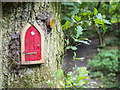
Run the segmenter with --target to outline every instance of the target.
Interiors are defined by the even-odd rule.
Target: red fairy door
[[[31,26],[27,31],[25,35],[25,61],[36,61],[41,60],[41,36],[39,32],[37,31],[39,30],[35,30],[37,29],[33,26]]]
[[[38,64],[44,63],[44,37],[45,39],[44,34],[44,32],[39,25],[35,22],[33,24],[29,23],[26,23],[21,32],[21,64],[23,65]]]

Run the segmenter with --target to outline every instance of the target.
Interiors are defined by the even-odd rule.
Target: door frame
[[[26,23],[23,28],[21,32],[20,38],[21,40],[21,65],[26,65],[35,64],[39,64],[44,63],[44,39],[45,39],[43,30],[41,29],[39,25],[35,22],[34,23],[30,24],[32,23]],[[41,60],[31,61],[25,61],[25,35],[27,31],[31,26],[35,26],[33,27],[37,29],[36,30],[40,33],[41,39]]]

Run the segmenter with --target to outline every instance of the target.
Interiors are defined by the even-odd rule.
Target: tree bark
[[[8,3],[3,3],[3,13],[1,29],[2,29],[2,53],[2,60],[0,60],[0,66],[2,66],[2,69],[3,73],[1,74],[2,78],[2,87],[9,88],[22,88],[26,87],[33,88],[31,87],[38,88],[42,88],[47,87],[46,84],[47,81],[53,79],[56,71],[62,68],[62,63],[64,50],[64,46],[63,33],[61,29],[60,18],[60,11],[61,13],[60,6],[61,8],[60,3],[53,3],[44,2],[46,3],[38,2],[23,3],[19,2],[15,3],[10,3],[6,2]],[[45,37],[45,46],[44,57],[45,63],[43,64],[35,65],[21,66],[19,60],[20,62],[20,53],[16,53],[20,50],[16,47],[20,48],[20,43],[15,45],[14,49],[10,49],[12,48],[9,46],[14,44],[13,40],[15,41],[19,41],[19,35],[25,23],[29,20],[35,20],[35,17],[40,14],[43,10],[45,10],[53,13],[53,17],[55,21],[55,24],[53,29],[48,35],[46,32]],[[17,35],[18,35],[16,40],[13,36],[16,35]],[[12,55],[12,56],[9,55],[13,54]]]

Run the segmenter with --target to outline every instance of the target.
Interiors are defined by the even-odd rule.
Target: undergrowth
[[[118,75],[119,71],[118,66],[118,59],[120,56],[117,56],[120,54],[119,50],[115,49],[117,50],[108,50],[102,49],[97,51],[99,51],[99,53],[93,57],[93,60],[89,60],[88,63],[88,65],[87,65],[90,69],[89,71],[91,79],[92,78],[98,78],[103,82],[103,86],[100,87],[109,88],[117,88],[119,87],[120,89],[120,86],[118,84],[119,80],[118,77],[119,79]]]

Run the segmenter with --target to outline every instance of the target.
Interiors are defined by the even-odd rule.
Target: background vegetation
[[[118,65],[120,62],[117,60],[120,58],[119,55],[120,51],[119,53],[118,47],[120,44],[120,42],[118,41],[120,29],[119,27],[120,23],[120,14],[119,16],[120,8],[120,2],[98,2],[94,3],[82,2],[83,3],[77,2],[71,3],[67,2],[68,3],[64,2],[61,3],[62,7],[61,21],[63,32],[64,30],[65,47],[65,51],[69,50],[67,49],[72,49],[74,52],[73,61],[74,63],[74,60],[81,60],[81,58],[76,58],[75,54],[76,55],[75,51],[76,51],[78,46],[82,43],[90,45],[91,39],[94,38],[99,38],[98,53],[97,55],[96,53],[92,60],[89,60],[87,66],[89,69],[88,71],[85,68],[81,67],[75,67],[74,72],[69,72],[66,74],[65,75],[65,82],[63,82],[59,81],[60,85],[61,85],[66,88],[86,88],[84,87],[88,82],[86,79],[86,75],[88,75],[88,72],[89,71],[90,77],[98,80],[104,84],[100,85],[99,86],[99,87],[106,88],[119,88],[119,70]],[[58,82],[56,78],[54,79],[56,80],[47,82],[50,87],[57,84]],[[56,77],[61,76],[65,72],[61,70],[56,73]],[[80,83],[82,80],[82,84]],[[62,86],[57,86],[60,87]],[[59,76],[58,74],[59,72]]]

